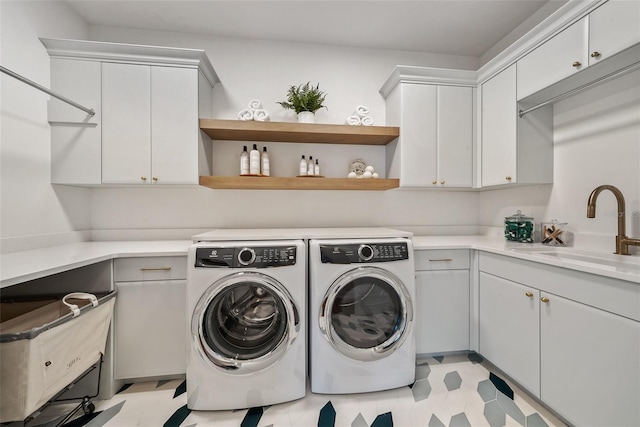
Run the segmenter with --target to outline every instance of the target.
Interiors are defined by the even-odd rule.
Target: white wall
[[[477,224],[477,193],[465,192],[409,191],[398,190],[377,192],[345,191],[252,191],[196,189],[96,189],[92,191],[92,226],[95,238],[109,238],[103,230],[128,229],[131,236],[141,236],[135,229],[153,229],[149,236],[166,229],[274,227],[371,226],[408,226],[429,225],[439,230],[442,226],[464,226]],[[291,85],[311,81],[327,92],[327,110],[323,109],[317,113],[317,123],[342,123],[358,104],[368,105],[376,124],[384,125],[384,98],[377,92],[397,64],[477,69],[477,58],[372,50],[316,45],[217,38],[178,33],[145,31],[107,27],[90,27],[92,40],[161,45],[205,49],[222,82],[214,91],[214,114],[216,118],[235,119],[237,112],[246,107],[250,99],[259,98],[275,121],[295,121],[293,114],[282,109],[276,102],[285,100],[286,90]],[[271,154],[272,174],[290,176],[296,172],[300,154],[311,154],[322,162],[324,171],[331,176],[346,176],[350,161],[359,156],[384,172],[384,149],[380,147],[333,146],[266,143]],[[219,174],[237,173],[238,159],[242,146],[236,143],[217,143],[225,148],[215,151],[223,158],[215,161]],[[225,162],[232,165],[230,169],[220,171]],[[114,234],[114,238],[123,238],[127,232]]]
[[[576,243],[612,242],[616,229],[614,197],[603,193],[598,202],[598,218],[586,220],[586,200],[591,189],[606,182],[620,187],[627,199],[627,234],[640,237],[640,77],[637,72],[559,103],[555,108],[555,184],[477,192],[403,191],[367,192],[345,191],[241,191],[198,188],[145,189],[52,187],[49,183],[49,127],[46,121],[46,95],[7,76],[1,74],[0,136],[1,195],[0,228],[3,252],[84,237],[88,229],[97,230],[98,238],[166,237],[166,230],[179,230],[171,237],[188,237],[193,229],[224,227],[383,226],[424,226],[431,233],[471,230],[478,225],[501,228],[504,217],[520,209],[540,220],[556,219],[569,221],[569,230],[577,235]],[[259,97],[277,120],[292,120],[274,102],[282,100],[288,85],[308,81],[319,82],[327,94],[328,111],[322,110],[317,117],[320,122],[341,123],[357,103],[368,105],[377,124],[384,124],[384,101],[377,91],[396,64],[475,69],[479,63],[476,58],[356,49],[323,46],[208,38],[185,34],[88,26],[61,2],[0,1],[1,36],[0,64],[47,86],[49,79],[49,58],[37,37],[61,37],[200,48],[206,50],[223,82],[216,88],[215,117],[232,118],[251,98]],[[326,151],[322,161],[349,163],[352,152],[337,158]],[[376,152],[363,152],[375,158]]]
[[[517,209],[534,216],[537,222],[557,219],[568,223],[567,229],[575,235],[575,246],[590,247],[614,251],[614,237],[617,233],[617,206],[614,196],[609,192],[602,193],[597,200],[596,219],[586,219],[587,200],[592,190],[599,185],[610,184],[619,188],[626,198],[626,224],[628,236],[640,237],[640,72],[636,71],[596,87],[556,104],[554,108],[554,185],[527,187],[482,192],[479,201],[481,225],[500,226],[505,216],[515,213]]]
[[[2,252],[21,250],[34,246],[45,246],[71,240],[82,239],[90,225],[90,190],[70,187],[52,187],[50,183],[50,130],[47,120],[47,101],[49,96],[3,73],[0,76],[0,120],[1,124],[0,137],[0,244]],[[31,1],[4,1],[0,1],[0,63],[5,67],[46,87],[50,87],[49,56],[37,37],[88,38],[88,26],[76,13],[62,3]]]

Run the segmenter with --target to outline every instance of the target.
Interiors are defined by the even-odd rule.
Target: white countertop
[[[186,256],[188,248],[193,243],[188,240],[174,241],[124,241],[90,242],[76,243],[0,255],[0,289],[9,286],[110,259],[126,257],[165,256]]]
[[[170,240],[168,241],[113,241],[76,243],[0,255],[0,289],[9,286],[114,258],[160,256],[186,256],[191,240]],[[627,257],[616,255],[602,254],[602,257],[613,261],[608,264],[587,263],[579,261],[559,259],[539,254],[517,252],[517,249],[543,247],[539,244],[523,244],[508,242],[501,238],[474,235],[470,236],[413,236],[413,249],[474,249],[571,269],[628,281],[640,284],[640,268],[635,267],[635,260],[640,266],[640,257],[636,256]],[[195,236],[200,240],[267,240],[271,239],[348,238],[410,237],[411,233],[385,228],[365,228],[347,229],[334,228],[330,229],[261,229],[256,235],[256,230],[243,230],[221,229]],[[628,268],[630,262],[634,263],[632,268]],[[618,266],[616,259],[621,261]]]
[[[538,243],[531,244],[527,243],[509,242],[502,238],[473,235],[471,236],[414,236],[412,240],[414,249],[473,249],[556,266],[628,281],[640,284],[640,256],[627,256],[604,253],[587,252],[576,250],[572,248],[559,248],[559,250],[569,253],[573,252],[601,258],[607,262],[602,264],[577,260],[563,259],[533,252],[527,254],[526,250],[546,249],[553,250],[553,247],[545,246]]]

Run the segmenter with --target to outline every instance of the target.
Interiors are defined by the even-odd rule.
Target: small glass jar
[[[527,243],[533,243],[534,231],[534,218],[524,215],[519,209],[516,214],[505,218],[505,230],[504,232],[506,240]]]
[[[545,222],[541,223],[541,243],[546,245],[555,246],[566,246],[568,239],[568,233],[566,233],[567,222],[559,222],[555,219],[550,222]]]

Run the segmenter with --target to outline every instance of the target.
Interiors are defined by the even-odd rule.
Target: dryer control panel
[[[290,246],[230,247],[207,247],[196,248],[195,267],[213,268],[217,267],[236,268],[250,267],[253,268],[263,268],[296,265],[296,246]]]
[[[365,263],[373,263],[406,260],[409,258],[408,247],[407,243],[395,243],[361,243],[341,245],[320,245],[321,263],[342,264]]]

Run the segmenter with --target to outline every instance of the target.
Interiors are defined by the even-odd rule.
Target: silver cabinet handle
[[[173,268],[171,267],[160,267],[150,268],[146,268],[142,267],[144,268],[140,268],[140,271],[169,271]]]
[[[430,262],[449,262],[454,261],[450,258],[444,258],[440,259],[429,259]]]

